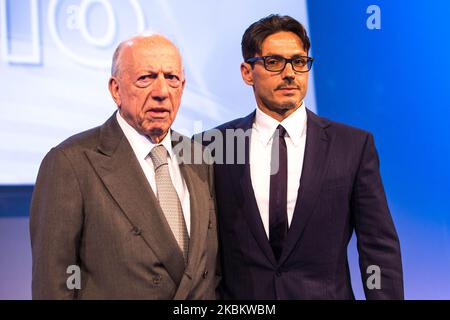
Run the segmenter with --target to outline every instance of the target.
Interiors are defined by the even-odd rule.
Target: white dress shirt
[[[126,121],[120,114],[118,111],[116,115],[118,123],[130,144],[147,179],[156,197],[157,194],[157,189],[154,166],[149,154],[152,149],[159,144],[154,144],[149,138],[139,133],[130,125]],[[178,161],[172,149],[171,138],[171,133],[170,130],[160,143],[167,149],[169,155],[168,160],[169,173],[181,204],[187,230],[190,237],[190,200],[188,188],[181,174]]]
[[[254,191],[257,204],[267,237],[269,238],[269,203],[270,185],[271,151],[274,133],[278,125],[282,125],[286,129],[287,133],[285,139],[287,147],[288,169],[287,194],[287,206],[288,224],[290,227],[296,203],[303,164],[306,139],[306,127],[307,117],[304,102],[299,108],[280,123],[257,108],[251,136],[250,141],[250,166],[251,180]]]

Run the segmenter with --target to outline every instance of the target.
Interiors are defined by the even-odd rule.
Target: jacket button
[[[141,229],[137,228],[139,227],[134,226],[131,231],[132,231],[133,234],[137,236],[141,235]]]
[[[202,276],[205,280],[206,279],[208,275],[208,270],[205,270]]]
[[[280,271],[276,271],[276,273],[275,273],[277,277],[281,277],[281,272]]]
[[[162,279],[161,275],[157,275],[153,277],[153,284],[155,285],[159,285],[161,283],[161,279]]]

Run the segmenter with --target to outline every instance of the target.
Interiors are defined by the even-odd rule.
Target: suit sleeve
[[[79,249],[79,244],[83,221],[82,196],[76,174],[68,158],[61,149],[54,148],[46,156],[41,165],[32,198],[30,213],[30,231],[33,263],[32,270],[32,299],[75,299],[77,290],[68,289],[66,282],[73,273],[67,273],[67,268],[72,265],[78,265]]]
[[[216,300],[220,300],[221,299],[220,288],[220,284],[222,280],[222,269],[220,257],[220,237],[218,237],[219,250],[218,250],[217,254],[216,265],[215,284]],[[214,179],[214,165],[210,165],[209,168],[209,180],[210,192],[211,196],[214,200],[214,212],[216,215],[215,219],[216,221],[217,222],[219,221],[217,215],[217,202]],[[220,226],[216,223],[217,227],[217,232],[219,232],[219,230]]]
[[[388,207],[379,169],[379,159],[374,143],[373,136],[369,134],[366,139],[357,174],[352,195],[352,211],[356,234],[360,268],[366,299],[404,299],[402,267],[399,239]],[[380,280],[377,282],[377,270],[379,270]]]

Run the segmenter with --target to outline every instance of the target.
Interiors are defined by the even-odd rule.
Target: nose
[[[167,84],[163,74],[159,74],[157,78],[154,81],[152,87],[151,95],[154,100],[160,101],[160,102],[165,100],[169,95]]]
[[[295,73],[293,69],[293,67],[291,63],[286,63],[285,67],[282,72],[282,78],[290,81],[294,79],[295,77]]]

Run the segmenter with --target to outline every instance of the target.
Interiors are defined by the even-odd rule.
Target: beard
[[[271,101],[267,99],[261,98],[261,99],[263,103],[268,109],[281,115],[283,115],[287,112],[294,109],[298,108],[301,104],[301,100],[300,102],[293,101],[277,102]]]

